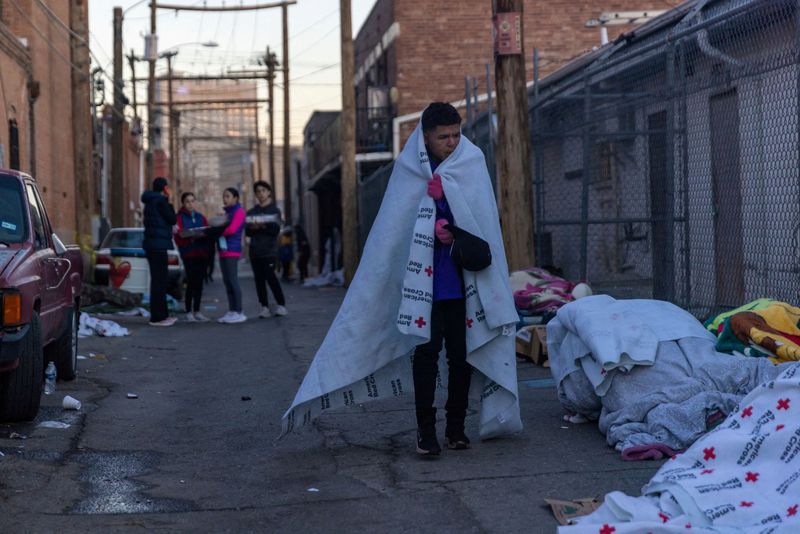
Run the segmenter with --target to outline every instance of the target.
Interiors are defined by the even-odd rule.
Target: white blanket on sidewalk
[[[431,171],[421,129],[418,125],[396,162],[380,209],[369,235],[358,269],[337,315],[314,359],[290,407],[283,417],[283,433],[308,424],[323,411],[412,392],[411,359],[416,346],[429,340],[430,331],[435,204],[426,192]],[[467,299],[467,339],[468,361],[473,366],[472,394],[481,398],[480,435],[484,439],[521,430],[517,386],[513,325],[518,319],[513,302],[495,199],[482,152],[463,136],[455,151],[437,168],[456,225],[484,239],[490,244],[493,261],[490,267],[477,273],[464,271],[464,281]]]
[[[568,304],[559,309],[555,318],[548,323],[547,330],[548,347],[551,370],[558,386],[572,372],[582,369],[594,387],[597,395],[602,396],[607,392],[616,374],[629,372],[635,365],[653,365],[660,342],[692,337],[715,340],[714,336],[709,332],[688,312],[670,303],[656,300],[616,300],[606,294],[583,298]]]
[[[642,491],[642,497],[631,497],[619,492],[609,493],[598,510],[579,520],[577,526],[559,527],[559,534],[678,532],[694,531],[728,533],[800,533],[800,384],[800,364],[793,364],[776,379],[765,383],[750,392],[725,422],[695,442],[690,449],[666,462]]]

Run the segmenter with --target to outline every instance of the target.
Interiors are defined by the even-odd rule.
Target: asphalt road
[[[206,532],[555,532],[556,524],[544,498],[567,499],[598,496],[615,489],[637,494],[661,462],[625,462],[608,446],[594,424],[564,424],[548,370],[522,361],[518,364],[524,432],[515,437],[476,443],[467,451],[445,451],[437,461],[419,459],[414,451],[415,429],[413,399],[383,401],[322,417],[315,425],[277,442],[281,416],[290,402],[345,293],[340,289],[288,287],[288,317],[251,320],[238,325],[180,323],[169,329],[149,328],[143,318],[114,318],[132,331],[131,337],[82,339],[79,377],[71,383],[59,382],[56,394],[43,397],[41,415],[32,423],[0,426],[0,532],[123,532],[148,530]],[[218,316],[225,312],[223,287],[219,280],[207,290],[205,314]],[[258,309],[250,278],[243,279],[245,313],[254,317]],[[66,393],[83,402],[80,412],[63,411],[60,402]],[[68,423],[66,430],[37,427],[43,420]],[[477,436],[477,417],[468,417],[468,435]]]

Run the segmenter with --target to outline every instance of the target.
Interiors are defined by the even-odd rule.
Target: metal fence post
[[[591,167],[592,146],[591,127],[591,80],[590,75],[587,71],[584,75],[584,92],[583,96],[584,104],[583,117],[584,121],[583,130],[583,144],[582,157],[583,161],[582,178],[581,213],[581,244],[580,277],[583,281],[587,280],[588,246],[588,214],[589,190]]]
[[[683,247],[684,279],[684,299],[682,304],[685,309],[690,309],[691,305],[691,255],[689,201],[689,181],[688,176],[689,172],[688,159],[688,130],[687,95],[686,58],[687,50],[682,40],[677,43],[679,72],[681,83],[681,101],[682,165],[683,207]]]
[[[674,212],[675,175],[675,89],[674,85],[675,75],[675,48],[673,43],[667,47],[666,58],[666,88],[667,92],[666,137],[666,173],[667,177],[666,184],[667,188],[666,195],[666,220],[667,232],[664,246],[667,250],[665,272],[666,279],[665,291],[670,301],[675,301],[675,258],[676,252],[674,244],[675,216]]]

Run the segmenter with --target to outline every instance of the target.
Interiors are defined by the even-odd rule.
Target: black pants
[[[297,265],[301,283],[308,277],[308,264],[310,257],[310,251],[301,251],[297,261]]]
[[[268,294],[266,286],[268,284],[276,300],[278,305],[285,306],[285,299],[282,289],[275,272],[276,257],[271,257],[259,258],[251,257],[251,262],[259,303],[264,307],[268,307]]]
[[[168,258],[166,250],[146,250],[146,257],[149,265],[150,277],[150,302],[151,322],[158,322],[168,318],[168,313],[166,293],[168,284]]]
[[[186,279],[187,287],[185,297],[185,310],[187,313],[192,312],[199,312],[203,289],[203,283],[207,268],[207,259],[200,257],[191,257],[183,259],[186,275]]]
[[[464,299],[435,301],[432,307],[430,342],[416,346],[413,362],[413,374],[417,420],[420,427],[435,424],[436,411],[433,406],[438,368],[438,357],[444,341],[448,363],[448,397],[445,407],[447,414],[447,427],[462,429],[468,405],[468,396],[471,378],[471,368],[466,359],[466,308]]]

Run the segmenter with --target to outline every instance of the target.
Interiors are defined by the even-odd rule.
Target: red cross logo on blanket
[[[714,473],[712,472],[715,470],[711,469],[703,469],[700,474],[703,475]]]
[[[779,431],[785,427],[786,426],[782,424],[778,424],[775,430],[778,431]]]
[[[665,523],[669,520],[669,516],[668,516],[662,512],[659,512],[658,517],[663,521],[661,522]]]
[[[787,516],[794,516],[797,514],[798,510],[798,504],[795,504],[787,509]]]
[[[759,473],[755,472],[749,472],[749,470],[746,474],[745,480],[748,482],[756,482],[758,481]]]
[[[433,273],[433,270],[431,266],[427,266],[424,271],[427,275],[429,277],[431,277]]]
[[[753,408],[752,406],[747,406],[742,412],[741,418],[744,418],[752,416]]]
[[[468,318],[466,320],[466,326],[471,329],[474,322],[472,319]]]
[[[423,317],[421,316],[416,320],[414,321],[418,328],[422,328],[427,324]]]
[[[599,534],[611,534],[616,531],[616,528],[608,525],[609,524],[604,524],[602,528],[599,530]]]
[[[715,448],[713,447],[709,447],[711,448],[707,448],[703,449],[704,456],[704,460],[707,461],[712,459],[716,459]]]
[[[749,501],[741,501],[739,506],[748,508],[753,506],[753,502]]]
[[[791,399],[787,398],[785,399],[779,399],[777,405],[777,410],[789,410],[790,400]]]

